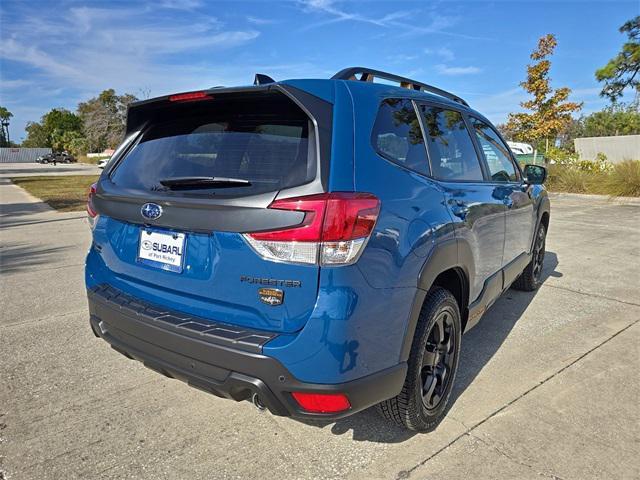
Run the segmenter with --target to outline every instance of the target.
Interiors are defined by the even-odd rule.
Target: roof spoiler
[[[348,67],[335,74],[332,79],[361,81],[368,82],[373,82],[374,78],[378,78],[399,83],[401,87],[420,91],[424,91],[438,95],[468,107],[468,103],[463,99],[451,93],[436,87],[411,79],[386,72],[371,69],[364,67]]]

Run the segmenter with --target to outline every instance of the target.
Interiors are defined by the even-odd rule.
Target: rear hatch
[[[303,327],[316,302],[319,271],[318,263],[293,254],[284,261],[266,260],[248,240],[247,232],[275,231],[303,224],[305,212],[288,209],[268,208],[278,199],[323,193],[325,188],[331,138],[331,104],[294,88],[276,84],[271,86],[189,93],[138,103],[130,109],[128,119],[128,138],[99,181],[91,200],[91,207],[97,215],[94,225],[94,243],[102,271],[93,273],[102,281],[157,304],[211,320],[281,332],[295,332]],[[273,242],[268,248],[281,248]]]

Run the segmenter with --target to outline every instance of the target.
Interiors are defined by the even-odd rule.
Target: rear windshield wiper
[[[173,177],[160,180],[160,184],[170,189],[210,188],[241,187],[246,187],[251,186],[251,182],[245,179],[222,177],[193,176],[195,177]]]

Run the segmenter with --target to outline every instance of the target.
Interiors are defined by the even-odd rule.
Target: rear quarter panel
[[[404,341],[417,288],[419,275],[437,243],[441,241],[455,240],[451,218],[444,204],[444,196],[440,187],[427,178],[389,162],[377,154],[371,144],[371,131],[380,101],[387,96],[398,96],[398,89],[378,89],[378,94],[372,95],[371,85],[360,85],[354,82],[337,82],[334,127],[340,130],[341,140],[335,137],[331,170],[331,189],[338,190],[349,187],[349,178],[353,179],[352,187],[355,191],[374,193],[381,201],[381,209],[376,226],[362,255],[356,264],[344,267],[320,269],[318,297],[313,313],[302,331],[296,335],[281,336],[265,346],[264,351],[283,362],[298,379],[312,382],[339,383],[359,378],[398,364],[401,360]],[[346,132],[354,132],[351,146]]]

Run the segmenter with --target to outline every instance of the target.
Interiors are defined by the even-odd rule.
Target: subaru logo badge
[[[162,208],[160,205],[153,203],[147,203],[142,206],[141,211],[142,216],[147,219],[154,220],[158,218],[162,215]]]

